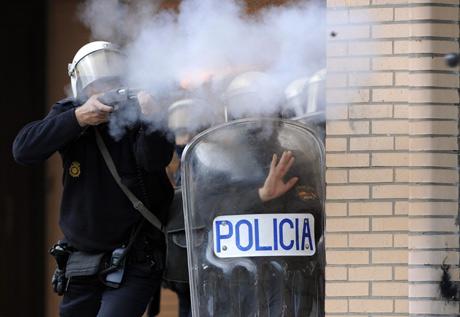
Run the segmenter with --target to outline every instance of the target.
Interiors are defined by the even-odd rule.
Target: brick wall
[[[444,65],[442,54],[458,51],[459,17],[458,1],[390,0],[328,0],[328,19],[329,31],[328,52],[326,166],[327,197],[326,206],[326,246],[327,254],[326,281],[326,316],[405,316],[458,315],[458,305],[440,301],[438,287],[442,261],[453,265],[453,277],[458,279],[458,188],[457,156],[458,118],[458,73]]]

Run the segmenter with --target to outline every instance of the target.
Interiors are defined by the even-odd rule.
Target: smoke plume
[[[285,98],[284,91],[289,83],[298,78],[310,76],[325,66],[325,11],[314,1],[299,1],[283,6],[274,6],[266,8],[253,15],[248,15],[244,3],[236,0],[183,0],[177,10],[163,10],[147,1],[137,1],[122,3],[116,0],[92,0],[85,3],[81,11],[81,19],[91,28],[93,40],[107,40],[122,45],[128,57],[128,82],[130,87],[145,89],[160,102],[165,112],[172,103],[181,98],[195,98],[209,107],[209,114],[221,113],[222,105],[228,105],[233,95],[228,90],[232,80],[241,73],[251,71],[262,72],[252,87],[250,102],[242,100],[238,101],[239,106],[234,108],[233,117],[277,113]],[[152,119],[151,125],[156,129],[165,128],[164,115],[158,115],[163,121]],[[210,120],[201,116],[206,122]]]

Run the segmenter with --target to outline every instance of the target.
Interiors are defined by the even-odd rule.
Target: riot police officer
[[[161,231],[145,222],[112,175],[104,159],[96,140],[96,133],[100,135],[112,159],[122,184],[132,192],[160,221],[164,221],[173,193],[164,169],[171,159],[174,147],[161,132],[147,130],[141,118],[151,115],[155,108],[151,98],[145,94],[137,96],[135,105],[129,105],[138,109],[138,117],[124,128],[124,133],[114,138],[108,127],[111,120],[116,118],[117,112],[114,107],[103,103],[100,94],[123,84],[124,56],[121,50],[111,42],[97,41],[86,44],[78,51],[69,67],[73,96],[56,102],[45,118],[27,124],[19,133],[14,141],[13,152],[16,161],[22,164],[30,165],[44,161],[54,153],[59,151],[63,166],[63,189],[59,223],[64,236],[62,244],[70,255],[67,270],[72,261],[74,275],[66,273],[67,279],[60,308],[60,316],[142,316],[152,295],[159,292],[164,260],[164,237]],[[101,268],[116,266],[115,275],[101,274]],[[83,256],[73,258],[74,253]],[[121,258],[124,266],[120,266]],[[91,269],[97,265],[96,271]]]

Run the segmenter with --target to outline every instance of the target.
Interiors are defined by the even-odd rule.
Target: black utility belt
[[[95,275],[99,273],[103,267],[103,259],[107,259],[107,253],[89,253],[81,251],[76,251],[71,253],[68,259],[66,266],[65,273],[65,277],[68,278],[82,276],[88,276]]]
[[[92,253],[76,250],[68,246],[64,243],[59,242],[51,248],[50,253],[56,258],[57,266],[52,279],[52,285],[55,292],[61,295],[66,291],[70,283],[73,278],[90,277],[99,277],[102,283],[113,288],[118,288],[121,284],[123,280],[126,258],[128,250],[124,247],[115,249],[111,252]]]

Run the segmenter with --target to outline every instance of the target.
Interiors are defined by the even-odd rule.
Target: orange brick
[[[360,6],[364,6],[369,5],[370,1],[371,0],[355,0],[351,1],[347,0],[328,0],[327,3],[328,8],[335,7],[347,7]]]
[[[442,271],[438,268],[412,268],[408,269],[408,279],[412,282],[424,281],[423,282],[435,281],[438,283],[440,282]]]
[[[386,70],[396,71],[397,70],[408,70],[409,65],[409,61],[408,57],[402,56],[404,57],[398,56],[389,56],[387,57],[373,57],[372,60],[372,69],[377,71]],[[428,62],[424,60],[423,62]]]
[[[411,215],[427,216],[430,215],[457,215],[458,211],[458,203],[454,202],[411,202]]]
[[[347,280],[347,268],[345,267],[338,267],[326,266],[325,271],[325,277],[327,281],[340,281]]]
[[[372,253],[372,263],[377,264],[400,264],[407,263],[408,259],[408,254],[407,250],[373,250]]]
[[[352,119],[360,119],[383,118],[388,118],[392,117],[392,111],[394,106],[386,104],[381,105],[375,104],[370,105],[349,105],[349,117]]]
[[[411,105],[410,110],[410,115],[411,119],[448,119],[457,118],[459,111],[457,105],[451,105],[447,106],[437,105],[436,106],[430,105],[425,105],[419,106],[415,105]]]
[[[456,136],[458,132],[458,125],[457,121],[413,121],[409,123],[410,133],[412,135],[427,135],[440,134],[444,135],[448,134]]]
[[[410,185],[410,193],[411,199],[417,199],[450,200],[454,200],[458,198],[458,190],[457,185],[452,186],[438,185],[415,185]]]
[[[399,72],[395,72],[395,86],[408,86],[410,81],[409,80],[409,73],[406,71],[403,71]]]
[[[365,169],[353,169],[349,170],[349,182],[352,183],[362,183],[360,182],[368,183],[389,182],[393,181],[393,169],[373,169],[367,168]]]
[[[432,251],[434,250],[427,251],[411,250],[409,253],[409,263],[412,265],[439,265],[443,264],[445,258],[445,264],[458,265],[459,259],[459,255],[457,251]]]
[[[431,3],[440,4],[449,4],[456,5],[458,4],[458,0],[417,0],[417,3],[428,3],[433,4]]]
[[[456,89],[414,89],[408,94],[410,103],[434,103],[457,104],[459,101],[458,93]]]
[[[401,150],[408,150],[409,148],[409,137],[407,136],[398,136],[396,137],[395,138],[395,149],[396,151]]]
[[[382,296],[407,297],[408,295],[408,283],[396,282],[373,282],[372,285],[372,296]]]
[[[405,120],[373,120],[372,123],[372,134],[408,134],[409,131],[407,121]]]
[[[354,216],[367,215],[371,216],[380,215],[391,215],[393,210],[392,203],[390,202],[383,202],[370,201],[366,202],[349,202],[349,210],[350,216]]]
[[[447,54],[451,52],[455,52],[458,48],[458,44],[456,41],[440,40],[420,40],[418,41],[411,41],[410,43],[411,53],[420,53],[418,54],[427,53],[432,53]],[[403,53],[402,51],[399,53]],[[406,43],[409,44],[409,42]],[[396,42],[395,45],[396,47]]]
[[[327,217],[331,217],[346,216],[347,214],[347,204],[345,203],[338,203],[326,202],[325,207]]]
[[[354,137],[350,139],[350,151],[365,151],[386,150],[394,150],[394,137]]]
[[[458,163],[458,159],[456,154],[431,153],[411,153],[411,166],[416,167],[416,166],[441,167],[446,167],[455,168]]]
[[[409,187],[406,185],[400,185],[397,184],[393,185],[377,185],[372,187],[372,197],[378,199],[389,199],[387,198],[395,199],[402,198],[407,198],[409,194]]]
[[[343,186],[335,185],[329,185],[326,189],[326,195],[327,199],[369,199],[369,186],[361,185],[353,185],[355,186],[347,185]]]
[[[419,151],[423,150],[430,151],[437,151],[435,150],[441,151],[445,150],[449,151],[458,149],[457,138],[455,137],[424,137],[420,138],[411,138],[410,142],[410,146],[411,150]]]
[[[414,168],[410,170],[410,178],[412,182],[417,183],[457,183],[459,178],[457,173],[453,172],[453,170],[449,169],[444,170],[442,169],[416,169]]]
[[[345,103],[362,102],[369,102],[369,89],[328,89],[327,94],[327,103],[337,103],[341,104]]]
[[[378,234],[372,233],[374,234],[349,234],[349,246],[352,248],[366,248],[387,247],[392,247],[393,243],[393,236],[390,234]]]
[[[411,175],[411,170],[407,168],[399,168],[395,169],[395,182],[399,183],[404,182],[410,182],[408,181],[412,179],[410,177]]]
[[[378,55],[391,54],[393,45],[391,41],[362,41],[358,42],[353,42],[353,44],[348,47],[348,51],[349,55],[353,56],[368,55]]]
[[[326,247],[327,249],[332,248],[346,248],[348,245],[348,235],[346,234],[337,234],[327,233],[325,239],[326,243]]]
[[[411,218],[409,222],[409,227],[411,232],[458,232],[458,226],[455,222],[455,219],[449,218]]]
[[[389,72],[376,72],[372,73],[350,73],[348,78],[349,86],[388,86],[393,85],[393,74]]]
[[[411,41],[402,39],[400,40],[395,40],[394,42],[393,49],[393,53],[396,54],[407,54],[409,53],[409,49],[413,48],[412,47]]]
[[[349,281],[384,281],[392,279],[392,268],[387,266],[381,266],[371,265],[373,266],[357,267],[351,267],[348,269],[349,277]]]
[[[409,95],[406,88],[374,88],[376,89],[372,89],[373,96],[372,97],[372,101],[375,102],[403,102],[407,101],[408,95]]]
[[[348,108],[346,104],[334,104],[336,105],[329,104],[326,110],[326,117],[328,121],[333,120],[347,119],[348,117]]]
[[[393,246],[396,248],[407,248],[408,244],[408,234],[394,234],[393,239]]]
[[[393,312],[393,300],[373,299],[350,299],[349,302],[349,308],[350,312],[363,313],[378,313]]]
[[[326,183],[329,184],[343,184],[348,183],[348,174],[346,170],[336,170],[328,169],[326,172]]]
[[[328,32],[328,34],[335,31],[336,35],[332,40],[345,40],[364,39],[368,39],[370,36],[370,27],[367,25],[341,25],[339,26],[330,26]]]
[[[430,297],[434,298],[438,297],[439,293],[439,287],[438,283],[428,284],[420,284],[412,283],[410,287],[410,291],[409,293],[411,298],[422,298],[422,297],[426,298]]]
[[[345,293],[348,297],[359,296],[369,296],[369,287],[368,283],[360,282],[333,283],[329,282],[330,283],[326,283],[326,296],[336,297],[339,296],[344,296]]]
[[[407,215],[408,213],[409,207],[409,203],[406,201],[396,201],[395,204],[395,215]]]
[[[408,2],[408,0],[373,0],[372,3],[374,5],[378,5],[395,4],[407,4]]]
[[[330,121],[326,123],[326,128],[328,135],[344,135],[365,134],[369,133],[369,121]]]
[[[395,312],[398,313],[409,313],[409,301],[406,299],[396,299],[395,302]]]
[[[403,7],[401,8],[395,8],[395,16],[394,20],[397,21],[409,21],[410,19],[410,8]]]
[[[348,311],[348,302],[349,301],[340,299],[341,300],[335,299],[329,299],[325,301],[325,312],[328,313],[343,313]]]
[[[326,143],[325,147],[327,152],[331,152],[336,151],[342,152],[347,150],[347,139],[345,138],[335,138],[330,137],[326,138]]]
[[[401,217],[376,217],[372,218],[372,231],[376,232],[379,231],[407,231],[408,229],[408,222],[407,217],[403,217],[399,216]]]
[[[450,234],[439,235],[435,235],[425,236],[422,231],[421,235],[411,235],[409,242],[409,247],[412,249],[424,249],[447,248],[459,248],[459,242],[458,235],[454,233]]]
[[[326,154],[326,163],[327,167],[360,167],[369,166],[369,154]]]
[[[409,37],[412,25],[410,24],[383,24],[379,25],[376,25],[372,26],[372,37],[376,39],[389,38],[405,38]]]
[[[446,70],[451,70],[445,62],[444,58],[442,57],[423,57],[416,56],[418,57],[411,57],[410,60],[410,66],[408,63],[407,66],[411,68],[410,69],[414,71],[419,70],[419,71]]]
[[[370,69],[370,58],[364,57],[337,57],[335,58],[331,57],[327,59],[327,66],[328,72],[339,71],[343,71],[341,72],[347,71],[351,72],[358,71],[366,71]]]
[[[329,250],[326,254],[327,263],[330,265],[339,264],[353,265],[354,264],[369,264],[369,251],[333,251]]]
[[[407,153],[373,153],[372,156],[372,166],[407,166],[409,161],[409,154]]]
[[[393,8],[371,8],[369,9],[356,9],[350,10],[349,16],[350,22],[355,23],[371,22],[375,22],[392,21],[393,19]]]
[[[459,31],[458,27],[454,24],[440,23],[411,23],[411,32],[412,36],[419,37],[433,36],[438,37],[450,37],[454,38],[459,37]]]
[[[406,266],[398,266],[394,267],[394,280],[400,280],[407,281],[408,279],[408,267]]]
[[[369,231],[369,218],[357,218],[353,217],[351,218],[329,218],[327,221],[326,232],[352,232]]]
[[[406,119],[408,118],[409,108],[407,105],[394,105],[394,118]],[[412,108],[412,105],[411,106]]]
[[[458,11],[451,7],[446,7],[424,6],[416,7],[411,8],[411,15],[410,17],[412,21],[421,20],[435,20],[454,21],[458,21]]]

